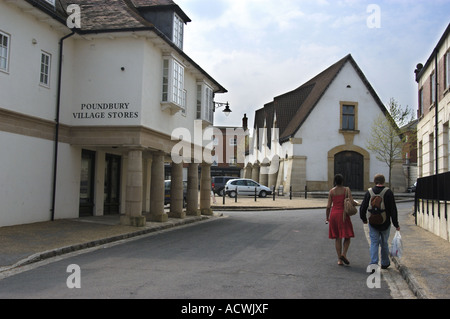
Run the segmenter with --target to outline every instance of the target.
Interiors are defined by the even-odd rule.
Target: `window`
[[[184,66],[178,62],[173,58],[165,58],[163,61],[163,70],[162,93],[162,99],[163,109],[170,108],[172,112],[177,113],[175,112],[182,111],[185,113],[186,109],[186,91],[184,88]]]
[[[230,138],[229,141],[229,145],[232,146],[237,146],[237,138]]]
[[[445,82],[445,89],[449,89],[450,87],[450,51],[445,54],[444,62]]]
[[[343,105],[342,108],[342,130],[354,130],[356,129],[355,120],[356,111],[355,109],[355,105]]]
[[[40,78],[40,84],[48,87],[50,83],[50,77],[49,79],[50,71],[51,55],[47,53],[43,52],[41,54],[41,59]]]
[[[183,49],[184,24],[182,20],[175,14],[174,16],[173,35],[173,41],[175,45],[181,49]]]
[[[232,156],[234,157],[230,157],[229,160],[229,165],[231,166],[235,166],[237,165],[237,161],[236,157]]]
[[[423,107],[424,103],[423,89],[424,88],[420,89],[419,94],[419,104],[418,117],[422,116],[424,113]]]
[[[10,37],[6,34],[2,32],[0,32],[0,70],[8,72],[9,56]]]
[[[184,106],[184,69],[178,62],[174,61],[173,62],[173,93],[172,91],[173,97],[173,101],[177,104]]]
[[[206,121],[212,124],[214,119],[214,102],[213,100],[214,96],[212,88],[204,82],[200,82],[202,83],[197,83],[197,115],[196,119]]]
[[[430,97],[431,95],[431,104],[434,105],[436,101],[436,75],[437,74],[433,73],[430,78],[431,83],[430,87],[431,87]]]

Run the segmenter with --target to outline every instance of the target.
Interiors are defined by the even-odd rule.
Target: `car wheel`
[[[219,190],[218,194],[221,198],[224,194],[224,189],[220,189],[222,190]]]
[[[236,195],[236,191],[230,191],[229,193],[229,197],[234,198],[235,198],[237,194]]]
[[[259,195],[261,198],[266,198],[267,196],[267,195],[266,191],[261,191]]]

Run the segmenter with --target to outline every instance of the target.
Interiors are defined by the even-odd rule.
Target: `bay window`
[[[213,99],[214,97],[213,90],[210,86],[203,82],[197,84],[197,113],[196,120],[202,120],[211,124],[213,124],[214,118],[214,103]]]
[[[162,100],[161,104],[163,110],[170,110],[172,114],[174,114],[180,111],[186,111],[186,91],[184,87],[184,66],[172,57],[168,57],[163,59],[163,70],[162,93]]]

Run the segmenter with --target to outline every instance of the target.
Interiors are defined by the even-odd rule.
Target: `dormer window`
[[[181,49],[183,49],[184,26],[184,23],[182,19],[176,14],[174,14],[173,33],[173,41],[175,45]]]

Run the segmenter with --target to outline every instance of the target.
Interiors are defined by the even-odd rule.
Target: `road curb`
[[[211,219],[210,217],[204,216],[199,216],[198,218],[194,218],[183,220],[179,220],[173,223],[169,223],[153,226],[132,232],[91,241],[89,242],[79,244],[75,244],[42,252],[37,253],[19,261],[10,266],[0,267],[0,273],[8,271],[48,259],[87,249],[117,242],[146,235],[160,231],[166,230]]]
[[[418,283],[407,267],[401,263],[400,259],[397,257],[391,257],[392,260],[402,276],[408,285],[410,289],[418,299],[430,299],[427,295],[424,290]]]

